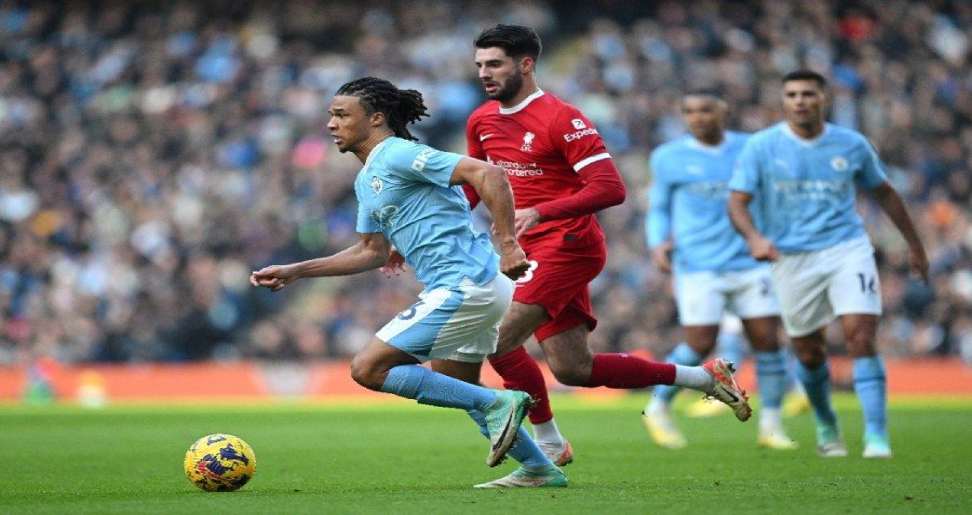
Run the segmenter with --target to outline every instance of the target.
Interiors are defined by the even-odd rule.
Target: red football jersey
[[[474,111],[468,120],[466,130],[468,153],[471,157],[485,160],[506,170],[515,198],[515,207],[521,209],[568,196],[580,190],[584,183],[583,170],[587,165],[611,157],[595,127],[577,108],[548,93],[538,90],[516,106],[506,109],[497,101],[488,101]],[[520,242],[524,247],[547,244],[558,246],[565,241],[587,242],[594,243],[603,241],[604,236],[595,216],[591,214],[574,218],[553,220],[540,223],[522,236]]]

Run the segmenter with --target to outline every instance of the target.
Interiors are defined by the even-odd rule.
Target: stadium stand
[[[546,43],[542,86],[576,104],[595,121],[622,169],[630,192],[628,201],[603,215],[611,257],[593,292],[601,323],[591,338],[596,349],[666,351],[679,337],[668,281],[649,264],[642,237],[650,149],[682,131],[674,105],[684,87],[719,89],[733,107],[731,127],[752,132],[779,120],[778,79],[800,65],[817,69],[833,79],[832,121],[865,132],[888,165],[892,181],[906,199],[929,250],[933,277],[930,287],[908,277],[904,243],[875,208],[863,213],[880,255],[885,313],[878,339],[889,356],[961,355],[972,364],[972,78],[969,56],[972,3],[861,0],[846,8],[824,1],[801,4],[769,1],[665,3],[593,1],[565,10],[562,3],[423,2],[313,2],[20,2],[0,5],[0,364],[24,364],[45,356],[67,363],[257,359],[294,360],[347,357],[414,295],[418,285],[408,278],[386,279],[378,273],[306,284],[280,295],[249,287],[246,278],[252,268],[338,251],[355,238],[352,184],[357,161],[337,153],[323,133],[327,100],[346,79],[365,74],[385,76],[426,93],[433,117],[418,127],[423,141],[462,152],[464,119],[482,99],[472,62],[472,39],[480,29],[502,20],[536,26]]]

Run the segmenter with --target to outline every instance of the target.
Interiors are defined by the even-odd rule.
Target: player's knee
[[[794,353],[801,364],[808,368],[813,369],[818,367],[824,363],[826,359],[826,354],[823,346],[802,346],[794,349]]]
[[[687,345],[696,353],[700,356],[708,356],[714,349],[716,345],[716,341],[715,337],[710,339],[706,339],[686,342]]]
[[[514,302],[508,310],[499,330],[499,336],[495,356],[503,355],[524,344],[529,337],[548,318],[542,306],[522,304]]]
[[[875,355],[874,342],[874,337],[867,330],[858,330],[851,333],[846,336],[846,343],[850,357],[859,357]]]
[[[355,382],[364,387],[373,390],[380,390],[384,382],[384,376],[378,368],[373,360],[359,354],[355,356],[352,360],[350,368],[352,378]]]
[[[505,332],[501,331],[500,336],[497,341],[497,345],[496,350],[492,356],[498,357],[506,354],[516,349],[522,345],[525,338],[521,338],[517,335],[511,332]]]
[[[780,344],[778,339],[775,334],[767,334],[751,338],[751,345],[754,350],[764,352],[774,352],[780,350]]]
[[[779,351],[780,345],[778,336],[775,327],[771,330],[756,330],[747,335],[749,338],[751,346],[754,350],[765,352]]]

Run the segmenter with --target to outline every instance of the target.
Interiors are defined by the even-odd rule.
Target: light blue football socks
[[[479,427],[482,434],[489,438],[485,415],[482,410],[488,408],[496,399],[496,394],[493,390],[459,380],[417,365],[402,365],[391,368],[382,387],[383,392],[390,393],[416,400],[420,403],[443,407],[457,408],[466,410]],[[530,436],[526,429],[521,426],[518,430],[517,440],[507,453],[528,470],[545,470],[553,464],[543,453]]]
[[[717,341],[717,346],[715,352],[718,356],[735,364],[737,370],[739,369],[746,358],[748,347],[744,338],[740,333],[732,332],[722,331]]]
[[[830,387],[830,376],[829,363],[825,362],[815,369],[808,369],[802,363],[798,363],[796,369],[797,376],[803,385],[808,398],[814,410],[818,424],[836,428],[837,420],[831,404]]]
[[[390,369],[381,390],[387,393],[392,393],[406,398],[413,399],[420,403],[442,407],[459,408],[467,411],[483,409],[491,405],[496,400],[496,394],[493,390],[465,382],[425,368],[418,365],[400,365]]]
[[[887,440],[886,417],[886,374],[883,360],[877,356],[855,358],[853,362],[853,374],[854,388],[862,408],[865,425],[865,437],[871,436]]]
[[[756,372],[761,403],[761,408],[780,409],[786,385],[786,375],[785,358],[782,351],[773,351],[769,352],[755,351]]]

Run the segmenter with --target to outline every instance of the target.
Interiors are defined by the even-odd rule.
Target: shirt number
[[[528,260],[529,267],[523,276],[522,276],[515,281],[516,284],[524,284],[532,280],[535,271],[539,265],[536,260]]]
[[[857,276],[859,280],[862,293],[877,294],[876,285],[876,280],[875,276],[871,275],[867,275],[864,273],[858,273]]]

